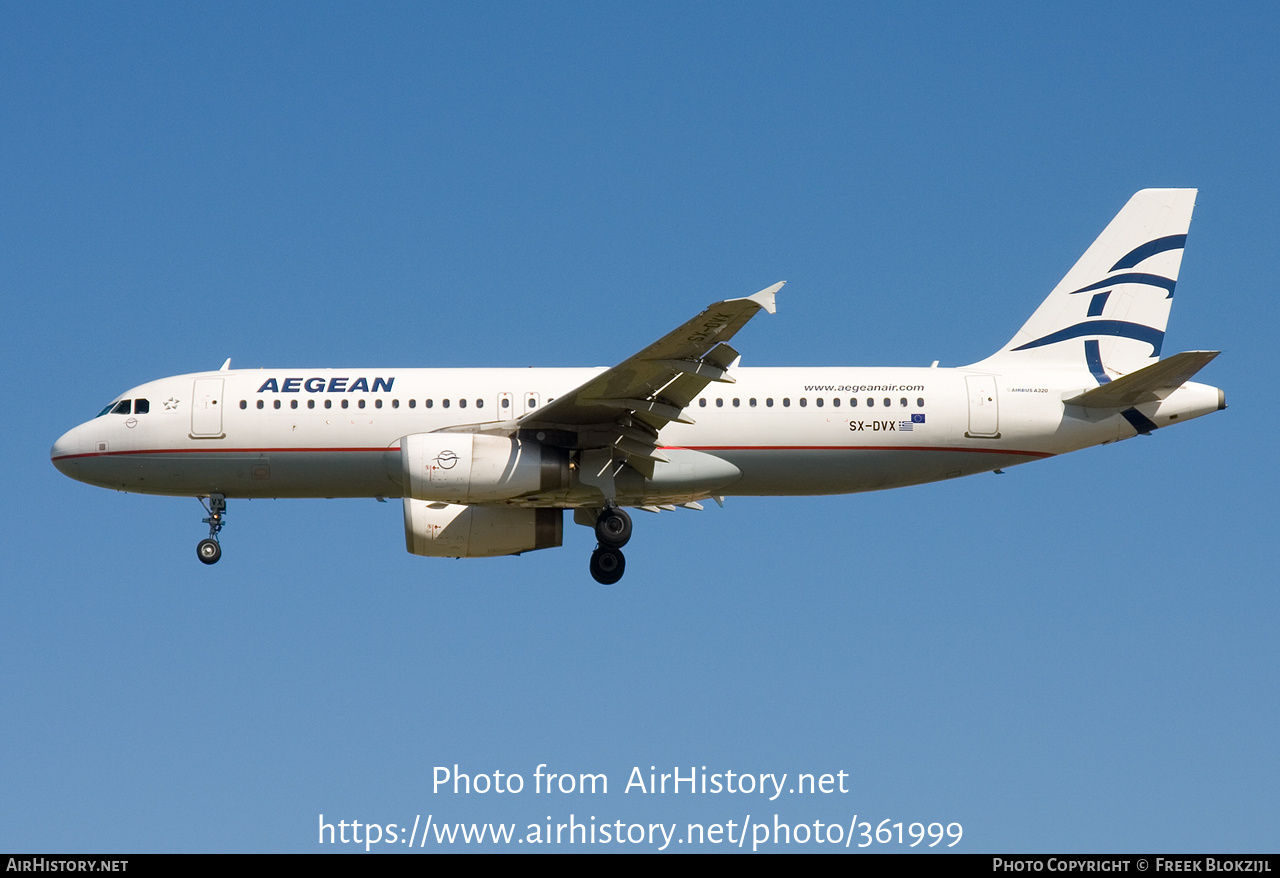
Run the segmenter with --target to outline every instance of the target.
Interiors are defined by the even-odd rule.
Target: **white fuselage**
[[[513,421],[583,384],[603,369],[528,369],[404,369],[224,370],[161,379],[133,388],[117,402],[146,400],[146,411],[108,412],[69,431],[52,447],[53,462],[67,475],[90,484],[139,493],[237,498],[401,497],[400,438],[462,424]],[[997,376],[963,368],[735,368],[736,383],[712,383],[684,412],[695,424],[672,423],[660,432],[661,450],[691,449],[732,464],[742,475],[714,489],[617,498],[632,504],[677,502],[713,495],[809,495],[850,493],[918,484],[1006,467],[1136,435],[1133,425],[1114,411],[1103,414],[1063,403],[1092,384],[1079,370]],[[1156,427],[1202,415],[1222,406],[1218,389],[1188,382],[1161,400],[1138,407]],[[591,498],[567,496],[504,500],[509,505],[590,505]]]

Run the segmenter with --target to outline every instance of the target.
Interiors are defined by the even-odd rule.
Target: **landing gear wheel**
[[[615,548],[599,547],[592,554],[590,562],[590,571],[593,578],[599,583],[605,585],[613,585],[621,579],[625,570],[625,559],[621,551]]]
[[[601,547],[619,549],[626,545],[632,534],[632,522],[630,516],[619,507],[610,505],[605,507],[600,513],[595,524],[595,530],[598,541]]]
[[[217,537],[225,523],[226,500],[225,495],[217,494],[211,494],[207,505],[203,498],[198,498],[208,513],[208,517],[204,518],[203,522],[209,525],[209,536],[197,544],[197,556],[202,563],[209,565],[217,563],[221,556],[221,549]]]
[[[220,559],[221,551],[219,543],[213,539],[204,539],[197,545],[197,555],[200,561],[207,565],[211,565],[215,563]]]

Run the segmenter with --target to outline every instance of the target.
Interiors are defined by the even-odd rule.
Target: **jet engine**
[[[563,535],[563,514],[561,509],[476,506],[432,502],[405,497],[403,502],[407,550],[412,554],[439,557],[488,557],[517,554],[527,551],[561,546]]]
[[[406,498],[462,504],[497,502],[533,493],[561,492],[570,488],[569,455],[563,450],[512,437],[456,433],[421,433],[401,437],[400,445],[403,493]]]

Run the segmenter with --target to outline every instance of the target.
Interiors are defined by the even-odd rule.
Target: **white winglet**
[[[756,303],[770,314],[776,313],[775,295],[785,285],[786,281],[782,281],[777,283],[750,296],[745,298]]]

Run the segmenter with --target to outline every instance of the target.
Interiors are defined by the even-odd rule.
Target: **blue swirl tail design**
[[[1102,385],[1159,360],[1196,196],[1194,189],[1146,189],[1134,195],[1016,333],[998,352],[973,365],[974,369],[996,373],[1051,370],[1057,373],[1078,372]]]
[[[1034,348],[1066,340],[1090,335],[1122,337],[1148,343],[1152,348],[1151,356],[1158,358],[1165,333],[1161,330],[1139,324],[1113,320],[1092,320],[1075,324],[1012,349],[1015,352]]]

